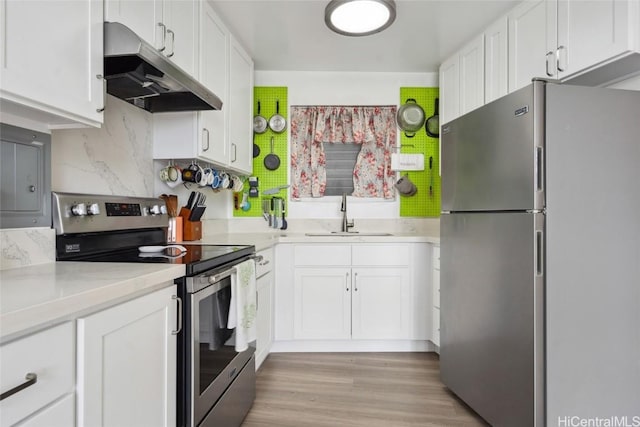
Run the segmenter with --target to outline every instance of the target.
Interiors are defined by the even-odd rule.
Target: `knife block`
[[[189,221],[188,219],[190,215],[191,210],[182,207],[180,211],[179,215],[183,220],[183,240],[186,241],[201,240],[202,236],[202,221]]]

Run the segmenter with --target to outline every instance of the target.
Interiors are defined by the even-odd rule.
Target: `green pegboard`
[[[249,198],[252,207],[246,211],[233,209],[234,217],[262,217],[262,199],[277,196],[287,198],[287,190],[285,189],[275,194],[263,196],[261,191],[288,184],[288,137],[290,124],[288,120],[288,92],[287,87],[254,87],[254,115],[258,113],[257,108],[259,100],[261,108],[260,113],[268,122],[270,117],[276,113],[276,104],[279,100],[279,113],[287,119],[287,128],[281,133],[276,133],[268,128],[263,134],[254,134],[254,141],[260,148],[260,155],[253,159],[253,176],[258,177],[260,198]],[[271,171],[264,166],[264,159],[270,152],[270,142],[272,136],[274,140],[274,152],[280,159],[280,165],[278,169]],[[244,191],[248,191],[248,182],[246,182]]]
[[[423,153],[425,160],[425,170],[419,171],[399,172],[403,175],[408,174],[410,179],[418,188],[417,194],[411,197],[400,196],[400,217],[440,217],[440,188],[438,139],[427,136],[424,126],[412,137],[408,137],[400,129],[401,153]],[[403,105],[409,98],[413,98],[424,110],[427,118],[433,115],[435,111],[435,101],[439,94],[439,88],[413,87],[400,87],[400,104]],[[431,170],[429,166],[429,157],[433,158]],[[431,195],[428,190],[431,183],[433,190]]]

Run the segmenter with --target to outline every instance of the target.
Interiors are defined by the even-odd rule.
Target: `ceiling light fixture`
[[[332,30],[337,33],[348,36],[364,36],[377,33],[389,27],[395,21],[396,13],[395,2],[392,0],[331,0],[325,10],[325,23]]]

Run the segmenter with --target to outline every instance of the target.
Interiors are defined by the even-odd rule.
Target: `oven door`
[[[232,275],[237,274],[235,268],[231,268],[225,272],[215,275],[216,281],[212,284],[190,295],[191,317],[191,341],[190,345],[191,375],[191,420],[190,425],[197,426],[212,408],[251,357],[254,351],[252,347],[241,353],[235,352],[235,329],[227,329],[231,299],[231,285]]]

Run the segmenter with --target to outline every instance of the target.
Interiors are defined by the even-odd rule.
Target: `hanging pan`
[[[259,156],[261,151],[259,146],[255,143],[255,134],[254,132],[253,139],[253,158],[255,158]]]
[[[253,121],[253,132],[257,134],[261,134],[265,132],[267,128],[267,121],[264,117],[260,115],[261,107],[260,101],[258,101],[257,104],[257,115],[254,116]]]
[[[425,113],[421,106],[412,98],[407,99],[405,104],[400,107],[397,112],[396,119],[398,127],[405,132],[405,135],[410,138],[414,136],[417,131],[425,124]]]
[[[277,169],[280,165],[280,159],[274,152],[274,137],[271,137],[271,141],[270,145],[271,149],[270,154],[267,155],[264,159],[264,164],[265,168],[272,171]]]
[[[435,138],[439,137],[439,98],[435,98],[435,110],[434,115],[430,116],[426,121],[425,127],[426,133],[429,136]]]
[[[276,112],[269,120],[269,126],[272,131],[276,133],[282,133],[286,128],[286,120],[279,112],[279,99],[276,102]]]

